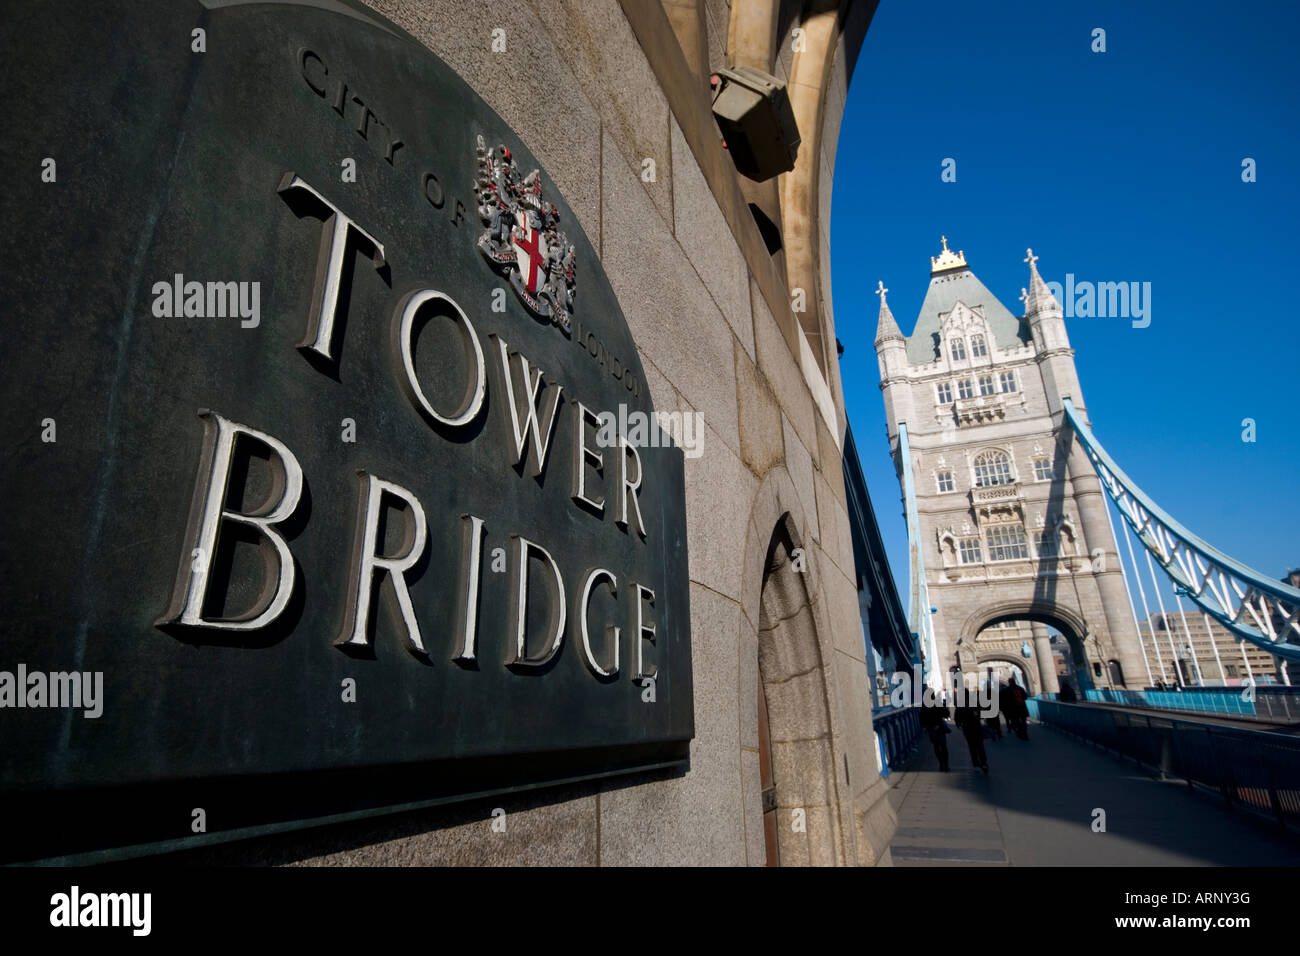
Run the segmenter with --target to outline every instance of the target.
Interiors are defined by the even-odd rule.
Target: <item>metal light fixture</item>
[[[755,68],[742,66],[732,69],[720,69],[710,77],[713,91],[712,111],[738,171],[752,180],[763,181],[793,169],[800,138],[785,83],[777,78]]]

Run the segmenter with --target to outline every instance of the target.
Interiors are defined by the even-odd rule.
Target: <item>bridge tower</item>
[[[1047,625],[1058,628],[1070,644],[1073,672],[1083,687],[1141,687],[1149,681],[1103,491],[1095,471],[1063,415],[1064,398],[1086,413],[1061,307],[1040,277],[1032,251],[1028,252],[1029,288],[1022,291],[1023,314],[1017,318],[972,273],[962,252],[949,251],[945,237],[941,254],[931,258],[931,281],[912,334],[904,337],[887,303],[883,282],[876,345],[892,452],[901,479],[909,467],[915,486],[921,549],[934,628],[933,671],[973,673],[983,664],[1015,660],[1030,678],[1032,692],[1056,691],[1058,684]],[[982,632],[990,625],[1014,620],[1031,621],[1031,636],[1018,648],[1007,648],[1004,629]],[[905,425],[911,461],[901,460],[899,428]]]

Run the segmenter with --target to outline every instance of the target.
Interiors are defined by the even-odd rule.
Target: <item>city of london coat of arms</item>
[[[477,138],[478,177],[475,186],[480,218],[485,228],[476,245],[493,269],[507,278],[528,310],[541,321],[550,321],[569,335],[575,294],[575,248],[559,228],[560,211],[555,204],[543,200],[539,170],[523,175],[515,165],[510,150],[503,145],[486,150],[482,135]]]

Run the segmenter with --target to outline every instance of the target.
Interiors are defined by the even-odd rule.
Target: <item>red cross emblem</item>
[[[522,223],[512,231],[512,241],[516,249],[516,255],[520,271],[526,290],[530,293],[537,293],[545,274],[542,267],[546,261],[547,250],[541,234],[530,226],[526,213],[519,213],[518,218]]]

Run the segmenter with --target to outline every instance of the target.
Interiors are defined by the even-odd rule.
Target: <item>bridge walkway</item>
[[[893,864],[903,866],[1099,866],[1300,865],[1300,840],[1265,819],[1229,809],[1212,795],[1192,790],[1182,781],[1160,781],[1146,771],[1067,736],[1043,724],[1033,722],[1026,742],[1011,736],[985,741],[991,770],[988,776],[972,768],[964,738],[956,730],[948,737],[951,771],[941,774],[928,739],[923,736],[911,760],[891,776],[890,798],[899,819],[890,850]],[[1096,809],[1105,811],[1105,832],[1094,832],[1092,827]]]

